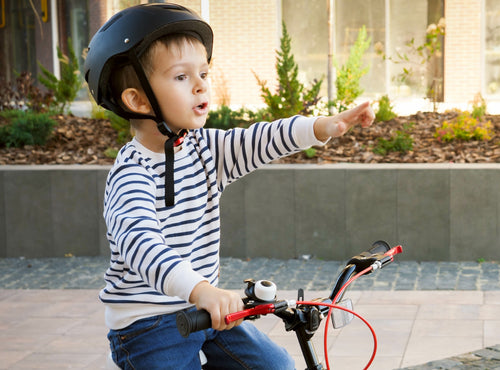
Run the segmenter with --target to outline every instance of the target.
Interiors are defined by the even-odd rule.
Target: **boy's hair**
[[[186,43],[193,44],[202,42],[196,37],[189,34],[169,34],[152,42],[149,46],[139,58],[139,61],[148,79],[154,71],[153,61],[156,50],[159,45],[163,45],[168,49],[174,47],[181,50],[183,44]],[[121,98],[121,95],[124,90],[128,88],[135,88],[142,91],[143,90],[141,84],[133,67],[126,59],[121,63],[119,63],[120,67],[116,68],[111,74],[110,82],[114,100],[120,104],[124,110],[128,110]]]

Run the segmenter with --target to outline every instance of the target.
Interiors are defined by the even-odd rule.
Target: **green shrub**
[[[388,121],[396,117],[398,115],[397,114],[393,112],[393,108],[390,101],[389,96],[385,95],[381,97],[381,99],[377,102],[379,103],[377,112],[376,113],[376,118],[375,116],[376,121],[383,122]]]
[[[97,105],[97,104],[91,95],[89,99],[91,103],[91,118],[96,119],[108,119],[106,114],[107,110],[101,106]]]
[[[475,118],[476,120],[481,121],[482,121],[487,111],[487,107],[486,102],[480,93],[477,93],[475,97],[472,104],[472,109],[471,116]]]
[[[119,116],[112,111],[106,110],[105,113],[105,117],[109,120],[112,127],[114,129],[118,132],[118,143],[123,144],[129,141],[132,137],[131,129],[129,120]]]
[[[117,159],[116,158],[118,154],[119,150],[114,148],[109,148],[105,150],[104,155],[109,158],[113,159]]]
[[[483,140],[487,141],[491,139],[494,133],[493,127],[491,121],[481,122],[475,118],[468,112],[463,112],[451,121],[443,121],[442,125],[436,129],[434,136],[440,141],[445,142],[449,142],[455,140],[461,140],[465,141],[474,140]]]
[[[383,155],[384,156],[390,152],[398,152],[405,153],[413,149],[413,139],[410,134],[410,131],[414,124],[415,123],[411,123],[403,126],[403,130],[397,130],[389,139],[379,138],[377,144],[373,150],[375,154]]]
[[[3,125],[0,121],[0,147],[3,147],[7,145],[7,141],[10,133],[10,125],[4,124]]]
[[[126,119],[119,116],[113,112],[102,107],[96,104],[95,100],[90,96],[91,106],[91,118],[99,120],[108,120],[111,126],[118,134],[117,142],[120,144],[124,144],[131,140],[132,136],[130,124],[129,120]],[[116,158],[116,154],[112,154],[114,149],[110,148],[109,151],[110,154],[105,153],[105,155],[111,158]]]
[[[231,110],[231,108],[225,105],[222,105],[215,110],[211,110],[208,115],[206,123],[204,127],[207,128],[213,128],[222,129],[226,130],[235,127],[248,127],[250,123],[256,120],[257,114],[248,109],[242,108],[235,110]]]
[[[302,153],[304,153],[305,156],[310,159],[315,157],[317,152],[315,148],[311,147],[310,148],[303,150]]]
[[[58,113],[64,113],[67,105],[74,101],[78,92],[82,86],[78,60],[71,43],[71,39],[68,39],[68,47],[69,55],[63,55],[60,48],[58,46],[57,51],[60,64],[60,70],[61,78],[59,79],[39,62],[38,64],[42,72],[42,76],[39,77],[39,81],[50,91],[53,93]]]
[[[0,126],[0,144],[9,147],[22,147],[26,145],[45,145],[53,132],[56,122],[46,113],[39,113],[28,111],[2,111],[0,115],[8,121],[7,124]]]

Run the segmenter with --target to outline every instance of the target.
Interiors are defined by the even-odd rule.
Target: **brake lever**
[[[382,268],[393,261],[394,259],[394,255],[401,253],[402,253],[402,247],[403,246],[399,245],[397,246],[392,248],[384,254],[384,257],[377,260],[374,263],[372,272],[373,271],[377,269]]]
[[[281,301],[277,301],[273,303],[269,303],[257,305],[237,312],[226,315],[224,319],[226,324],[236,321],[240,319],[252,319],[260,317],[260,315],[266,315],[272,313],[279,312],[295,305],[295,301],[288,301],[285,300]]]
[[[368,275],[374,270],[379,269],[385,266],[390,263],[394,261],[394,255],[402,253],[402,247],[403,246],[399,245],[388,250],[384,253],[372,253],[368,251],[363,252],[358,255],[353,257],[348,261],[346,265],[350,265],[351,264],[355,266],[355,271],[360,272],[371,266],[374,266],[373,270],[366,273]]]

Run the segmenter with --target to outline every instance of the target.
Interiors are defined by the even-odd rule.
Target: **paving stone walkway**
[[[383,269],[357,280],[352,287],[353,290],[372,291],[500,291],[500,264],[496,262],[412,262],[403,261],[394,263]],[[103,274],[109,262],[107,257],[79,257],[32,259],[24,258],[0,258],[0,289],[14,290],[35,289],[100,289],[103,285]],[[249,260],[243,260],[232,258],[221,258],[221,288],[239,290],[243,288],[243,280],[248,278],[273,280],[277,285],[279,290],[290,291],[303,287],[306,291],[328,291],[333,287],[335,278],[343,266],[343,261],[324,261],[313,259],[282,260],[258,258]],[[471,369],[485,369],[500,370],[500,344],[461,355],[406,368],[404,370]]]
[[[484,349],[458,356],[455,356],[447,359],[431,362],[417,366],[408,367],[400,370],[439,370],[443,369],[456,370],[468,370],[472,369],[483,370],[500,370],[500,345],[495,345],[497,346],[488,347]]]
[[[500,264],[496,262],[421,262],[403,261],[390,264],[382,270],[366,276],[355,282],[354,289],[361,290],[479,290],[483,291],[500,290]],[[103,274],[109,262],[107,257],[100,256],[96,257],[45,258],[41,259],[9,258],[0,259],[0,288],[7,289],[97,289],[103,286]],[[220,287],[224,289],[242,289],[244,279],[248,278],[273,280],[280,290],[294,290],[300,288],[307,290],[327,290],[333,288],[334,280],[345,263],[339,261],[305,260],[294,259],[285,260],[258,258],[247,260],[232,258],[221,258],[221,268]]]

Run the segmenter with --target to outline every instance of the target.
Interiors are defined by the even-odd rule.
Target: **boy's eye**
[[[184,74],[182,74],[175,77],[176,80],[182,81],[188,78],[187,77],[185,74]]]
[[[200,72],[200,76],[202,79],[206,79],[208,76],[208,72],[202,72],[201,74]]]

